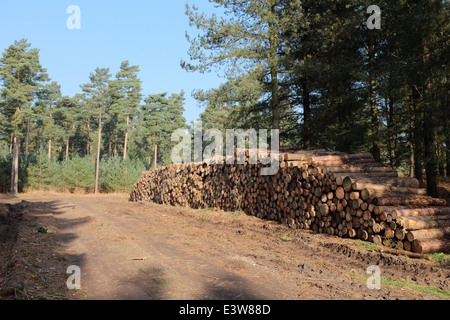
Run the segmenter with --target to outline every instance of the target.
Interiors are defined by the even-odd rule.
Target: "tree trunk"
[[[450,178],[450,105],[449,101],[450,99],[450,95],[447,90],[447,92],[444,104],[446,112],[445,113],[446,121],[444,121],[445,142],[446,146],[445,150],[446,160],[446,176]]]
[[[89,156],[90,154],[91,147],[90,140],[90,117],[88,118],[87,127],[87,140],[86,151],[86,155]]]
[[[370,40],[369,48],[368,55],[369,53],[370,83],[370,101],[371,123],[371,144],[372,142],[371,151],[373,156],[376,161],[380,161],[381,157],[380,151],[379,132],[379,125],[377,101],[377,86],[374,63],[375,63],[375,50],[373,40]]]
[[[50,131],[49,138],[48,154],[48,159],[51,160],[52,143],[52,134]],[[52,120],[52,113],[50,113],[50,120]]]
[[[435,115],[434,108],[436,101],[432,99],[431,92],[431,80],[427,79],[424,84],[424,98],[423,96],[424,103],[424,148],[425,164],[427,187],[428,194],[433,197],[438,197],[437,184],[437,165],[436,150],[435,131],[436,123],[434,120]],[[428,46],[424,43],[424,49],[423,62],[425,67],[427,67],[429,59],[429,53]]]
[[[95,186],[95,194],[99,193],[98,192],[99,176],[100,155],[101,147],[101,142],[102,124],[102,120],[101,122],[102,117],[102,113],[101,109],[102,107],[102,103],[100,102],[99,122],[98,139],[97,158],[96,163],[96,167]]]
[[[154,168],[157,169],[157,144],[155,141],[154,148]]]
[[[427,190],[429,195],[433,197],[438,197],[437,184],[436,169],[437,165],[436,164],[435,139],[434,130],[433,126],[427,118],[424,124],[424,152],[426,163],[426,172]]]
[[[111,158],[112,156],[112,141],[111,134],[109,134],[108,141],[108,158]]]
[[[41,131],[39,127],[37,130],[37,131],[35,139],[35,153],[40,153],[40,147],[41,135]]]
[[[49,136],[48,149],[48,159],[51,160],[51,156],[52,144],[52,137],[51,132]]]
[[[303,134],[304,146],[305,150],[310,150],[311,148],[311,114],[310,97],[310,93],[305,82],[302,86],[303,91],[302,100],[303,107],[304,125],[304,130]]]
[[[388,136],[389,142],[388,140],[389,150],[389,159],[390,165],[393,169],[395,167],[396,159],[396,141],[394,133],[394,109],[393,102],[392,98],[388,98],[388,119],[387,124],[388,132]]]
[[[271,102],[272,120],[272,129],[276,130],[280,128],[280,116],[279,93],[279,86],[277,65],[278,47],[279,38],[278,33],[277,26],[273,22],[269,22],[269,27],[270,61],[269,61],[271,77],[271,92],[272,98]],[[275,14],[275,4],[273,4],[271,8],[271,12]]]
[[[30,128],[30,120],[28,117],[27,122],[26,136],[25,145],[25,167],[28,167],[29,148],[29,144]]]
[[[12,160],[11,181],[11,188],[10,192],[12,196],[18,193],[18,188],[19,168],[19,162],[20,146],[20,142],[19,138],[15,137],[13,139],[13,156]]]
[[[115,159],[117,156],[117,139],[118,141],[117,136],[117,132],[115,135],[114,147],[113,156]]]
[[[417,105],[419,98],[419,94],[416,88],[411,87],[411,94],[410,101],[411,111],[413,115],[412,122],[412,139],[413,147],[414,155],[413,153],[414,161],[414,175],[419,181],[422,186],[423,176],[422,157],[421,155],[423,150],[422,145],[423,140],[421,139],[422,133],[421,134],[422,122],[422,117],[421,113],[418,109]]]
[[[123,160],[125,161],[127,156],[127,152],[128,136],[128,132],[129,120],[129,116],[127,113],[126,125],[125,138],[124,145]],[[129,112],[129,111],[130,110],[126,111]]]
[[[409,143],[410,151],[410,173],[409,177],[411,178],[415,178],[415,163],[414,150],[414,146],[413,142],[410,141]]]
[[[68,162],[69,152],[69,146],[70,138],[67,138],[66,145],[65,161]]]

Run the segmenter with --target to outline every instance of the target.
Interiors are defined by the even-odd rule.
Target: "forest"
[[[195,34],[185,33],[190,47],[187,60],[181,60],[180,67],[189,72],[218,72],[225,80],[221,86],[210,90],[197,90],[192,93],[203,109],[200,118],[204,129],[280,129],[280,146],[296,146],[301,149],[323,149],[347,152],[371,151],[375,159],[398,170],[402,175],[418,178],[427,188],[430,195],[437,196],[437,177],[450,175],[450,98],[449,91],[450,25],[449,2],[444,0],[376,1],[381,13],[376,18],[379,28],[370,28],[372,13],[367,10],[374,2],[356,0],[210,0],[218,12],[209,16],[194,4],[185,3],[189,26],[198,30]],[[129,192],[143,171],[170,164],[170,152],[176,142],[171,141],[171,134],[177,129],[193,130],[184,117],[185,92],[173,93],[143,93],[139,67],[127,61],[118,62],[120,69],[114,76],[108,68],[98,68],[89,75],[89,83],[80,84],[80,92],[72,97],[61,95],[61,85],[54,81],[39,60],[39,50],[24,38],[5,48],[0,59],[0,192],[13,194],[30,190],[45,190],[99,192]],[[187,52],[180,52],[181,59]]]

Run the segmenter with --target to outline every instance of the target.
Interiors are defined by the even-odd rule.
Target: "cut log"
[[[371,195],[370,191],[368,189],[364,188],[365,189],[362,189],[360,193],[361,197],[362,200],[365,201],[369,199]]]
[[[352,190],[360,190],[367,189],[372,196],[377,196],[393,194],[401,194],[422,195],[427,195],[426,189],[422,188],[401,187],[393,186],[382,184],[364,183],[357,181],[355,181],[352,186]]]
[[[393,239],[395,237],[395,233],[394,232],[391,228],[387,227],[386,227],[384,231],[385,235],[386,238],[389,239]]]
[[[344,199],[345,195],[345,191],[343,187],[338,187],[335,192],[336,197],[340,200]]]
[[[388,210],[391,212],[396,212],[397,216],[400,217],[419,217],[436,216],[440,216],[449,215],[450,213],[450,207],[444,207],[440,206],[442,207],[436,207],[416,208],[394,207],[383,207],[383,210]]]
[[[410,231],[426,229],[445,228],[450,226],[450,220],[446,216],[441,219],[426,219],[414,217],[404,218],[406,217],[401,217],[397,219],[397,223],[405,229],[405,230]]]
[[[395,230],[395,238],[399,240],[404,240],[406,236],[406,231],[403,229],[398,228],[398,229]]]
[[[405,255],[411,258],[415,258],[422,259],[420,258],[426,259],[431,261],[433,260],[430,256],[422,254],[408,252],[404,250],[400,250],[385,248],[378,248],[378,251],[384,253],[388,253],[393,254],[398,256],[402,256]]]
[[[435,253],[437,252],[450,253],[450,241],[447,239],[422,239],[420,240],[414,240],[412,243],[412,249],[414,253],[421,253],[419,254],[428,253]]]
[[[339,173],[357,173],[355,174],[364,173],[372,173],[381,174],[386,173],[390,174],[394,173],[395,178],[399,174],[390,167],[373,167],[362,165],[341,165],[339,166],[327,166],[327,168],[328,172]]]
[[[415,178],[401,178],[374,176],[376,177],[369,177],[359,176],[356,182],[360,184],[367,184],[380,185],[392,187],[400,187],[415,188],[419,188],[419,181]]]
[[[431,229],[413,230],[409,231],[406,236],[408,241],[412,242],[415,240],[425,239],[430,238],[444,238],[449,236],[450,234],[450,228],[433,228],[435,229]]]
[[[406,240],[402,243],[404,243],[404,250],[408,251],[412,251],[412,243],[410,241]]]
[[[374,204],[380,206],[402,206],[406,205],[417,206],[446,206],[446,199],[441,199],[422,196],[415,196],[417,197],[409,196],[405,196],[403,197],[376,197],[372,200]]]
[[[374,235],[372,239],[372,242],[377,245],[381,245],[382,243],[382,237],[379,235]]]

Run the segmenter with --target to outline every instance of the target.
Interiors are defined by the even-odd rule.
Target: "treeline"
[[[376,159],[422,181],[425,176],[429,193],[436,196],[436,174],[450,176],[450,106],[449,102],[450,14],[449,1],[427,0],[364,1],[358,0],[211,0],[218,13],[209,17],[194,5],[185,5],[191,26],[198,29],[199,35],[187,38],[191,44],[189,61],[182,61],[182,67],[189,71],[205,72],[220,69],[227,77],[228,81],[218,88],[207,91],[196,91],[196,97],[205,104],[205,112],[201,115],[204,127],[239,128],[267,128],[280,129],[283,145],[295,145],[305,149],[326,149],[353,153],[363,151],[371,151]],[[381,11],[377,22],[375,12],[366,11],[374,3]],[[379,22],[382,29],[368,28]]]
[[[209,16],[194,5],[186,4],[186,12],[191,27],[198,29],[195,35],[187,33],[189,61],[181,61],[181,67],[190,72],[218,71],[227,78],[220,87],[205,91],[199,90],[193,94],[205,106],[201,117],[203,129],[280,129],[281,145],[294,145],[304,149],[324,149],[352,153],[370,151],[376,159],[426,183],[430,195],[437,196],[436,176],[450,176],[450,112],[449,99],[450,17],[449,2],[442,0],[380,0],[376,4],[381,11],[379,17],[366,10],[375,3],[363,0],[210,0],[218,13]],[[180,128],[191,129],[183,117],[184,93],[143,95],[138,67],[124,61],[114,77],[107,68],[99,68],[90,74],[89,82],[80,86],[81,92],[73,97],[62,96],[59,84],[50,81],[45,69],[39,64],[39,50],[32,48],[26,40],[20,40],[6,49],[0,61],[0,140],[10,168],[0,168],[3,177],[8,175],[12,193],[16,192],[23,174],[29,174],[34,168],[57,162],[63,172],[69,169],[62,164],[82,159],[94,167],[94,193],[102,189],[102,163],[119,160],[149,168],[169,163],[173,144],[170,139],[173,131]],[[370,28],[378,23],[382,28]]]
[[[13,193],[33,189],[74,190],[80,189],[90,192],[129,192],[143,170],[170,163],[170,152],[164,151],[172,148],[171,135],[174,130],[187,127],[184,117],[184,92],[170,95],[166,93],[143,95],[139,75],[139,66],[133,66],[127,61],[121,62],[120,69],[113,78],[108,68],[98,68],[89,75],[89,82],[80,86],[81,92],[72,97],[61,95],[61,85],[51,80],[39,61],[39,50],[34,48],[24,39],[16,42],[5,50],[0,60],[0,191]]]
[[[21,162],[19,169],[18,191],[23,192],[37,190],[42,190],[60,192],[76,192],[93,193],[95,190],[95,163],[88,157],[81,157],[76,155],[66,161],[50,160],[44,155],[39,155],[40,159],[35,159],[33,154],[27,167],[23,165],[23,157],[21,157]],[[99,191],[107,193],[128,193],[142,174],[146,167],[143,162],[139,161],[124,160],[119,158],[101,159],[99,170]],[[0,153],[0,193],[10,193],[11,156],[5,147]]]

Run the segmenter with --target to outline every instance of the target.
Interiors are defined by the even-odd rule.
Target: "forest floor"
[[[263,220],[241,213],[171,207],[149,203],[129,203],[127,195],[77,195],[42,193],[33,193],[13,198],[0,196],[0,300],[34,299],[111,300],[222,300],[255,300],[412,299],[450,299],[450,268],[447,254],[444,260],[431,261],[381,253],[370,243],[289,229],[275,222]],[[375,264],[381,269],[381,290],[370,290],[367,285],[368,277],[367,268]],[[65,284],[70,275],[66,269],[73,265],[79,266],[81,273],[81,289],[69,290]]]

